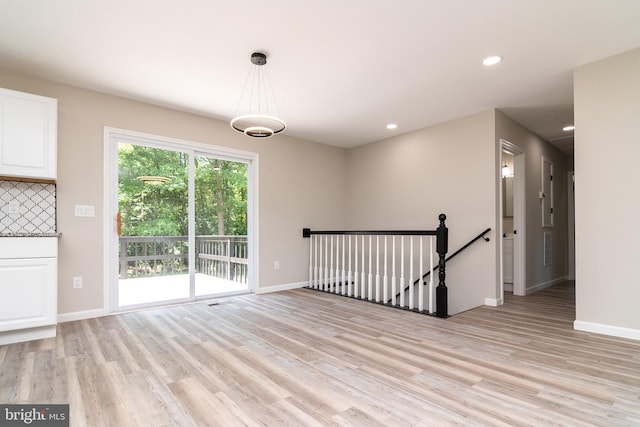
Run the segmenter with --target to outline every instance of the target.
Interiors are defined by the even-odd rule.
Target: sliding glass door
[[[109,205],[115,208],[115,228],[113,237],[109,236],[111,256],[110,269],[113,276],[110,299],[112,309],[119,310],[247,292],[251,290],[250,226],[249,221],[251,159],[238,158],[198,145],[168,143],[164,141],[114,134],[109,137],[111,164],[112,186],[115,190]]]

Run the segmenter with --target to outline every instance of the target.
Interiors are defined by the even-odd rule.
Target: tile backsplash
[[[42,183],[0,180],[0,234],[44,233],[42,234],[56,233],[56,185],[51,183]]]

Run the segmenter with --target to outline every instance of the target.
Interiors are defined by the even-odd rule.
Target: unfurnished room
[[[640,3],[636,0],[269,1],[0,0],[0,426],[65,426],[640,426],[640,282],[636,268],[640,225],[640,172]]]

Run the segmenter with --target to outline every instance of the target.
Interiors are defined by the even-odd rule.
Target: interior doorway
[[[195,143],[105,128],[105,148],[108,161],[106,180],[109,189],[106,202],[105,228],[107,285],[104,294],[110,312],[249,292],[253,290],[254,234],[254,183],[256,160],[253,155]],[[113,217],[114,227],[108,226]]]
[[[514,210],[513,212],[514,198],[513,184],[514,178],[514,156],[507,152],[502,151],[502,166],[501,171],[502,189],[501,193],[502,201],[502,243],[503,247],[502,254],[503,259],[502,264],[504,291],[513,293],[514,287]]]
[[[500,295],[504,301],[504,291],[511,291],[515,295],[526,295],[526,198],[525,187],[526,171],[525,152],[518,146],[506,140],[500,139],[500,169],[500,219],[499,223],[501,236],[500,243]],[[505,164],[510,171],[502,173]]]

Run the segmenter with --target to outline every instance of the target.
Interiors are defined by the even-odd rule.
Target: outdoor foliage
[[[188,154],[180,152],[120,143],[119,148],[119,210],[122,215],[122,236],[188,236]],[[195,211],[196,235],[247,235],[247,164],[200,156],[194,158],[195,168]]]

